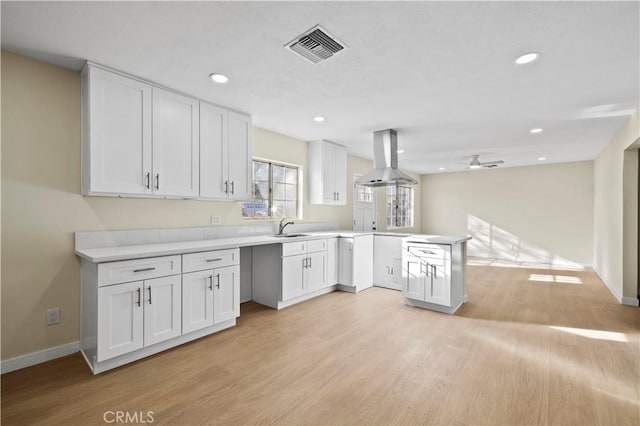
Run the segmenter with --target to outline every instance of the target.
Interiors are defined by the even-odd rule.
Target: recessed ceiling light
[[[225,75],[218,73],[211,73],[210,76],[211,80],[217,83],[227,83],[228,81],[228,77]]]
[[[537,60],[540,54],[537,52],[528,52],[518,57],[515,61],[516,64],[519,65],[527,64]]]
[[[530,130],[530,133],[535,134],[543,132],[543,129],[541,128],[534,128]]]
[[[325,121],[325,117],[321,116],[316,116],[312,119],[317,122],[321,122]]]
[[[397,150],[397,153],[400,154],[404,153],[404,150]]]
[[[440,167],[439,170],[441,170],[441,171],[446,169],[444,167]]]
[[[545,161],[546,159],[546,157],[538,157],[538,160],[541,161]]]

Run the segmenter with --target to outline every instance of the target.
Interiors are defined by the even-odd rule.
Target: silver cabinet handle
[[[213,290],[213,275],[209,275],[211,276],[207,277],[210,281],[209,288],[211,290]]]
[[[435,252],[428,250],[420,249],[422,250],[418,250],[424,253],[431,254],[436,254]]]
[[[143,272],[152,271],[156,269],[155,267],[148,267],[150,268],[134,269],[133,271],[134,273]]]
[[[231,194],[234,194],[234,181],[231,181]]]
[[[312,258],[310,257],[309,256],[308,261],[309,268],[312,268]]]
[[[141,307],[141,290],[139,286],[137,289],[137,306]]]
[[[433,278],[437,278],[436,273],[436,269],[437,271],[436,265],[431,265],[432,271],[432,276]]]
[[[147,172],[146,175],[146,189],[150,189],[150,172]]]
[[[302,261],[302,265],[303,269],[306,269],[307,267],[307,259],[309,258],[303,258]]]
[[[156,187],[155,185],[156,190],[159,190],[159,173],[157,173],[156,176]]]
[[[431,264],[430,266],[427,262],[425,265],[425,269],[426,277],[429,277],[429,271]]]
[[[214,258],[212,259],[207,259],[206,262],[211,262],[220,261],[223,259],[221,258]]]
[[[220,288],[220,274],[218,274],[220,273],[216,274],[217,283],[216,286],[219,290]]]
[[[149,296],[148,301],[151,306],[152,303],[151,288],[151,286],[148,287]]]
[[[395,268],[391,267],[391,275],[395,274],[394,273],[394,269]]]
[[[227,181],[225,181],[225,189],[224,191],[227,195],[228,193],[228,186],[229,182]]]

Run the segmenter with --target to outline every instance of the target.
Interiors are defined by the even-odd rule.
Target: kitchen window
[[[397,184],[386,186],[387,228],[414,227],[414,191],[412,187]]]
[[[253,159],[252,200],[243,203],[242,216],[246,219],[300,218],[301,209],[299,205],[299,193],[301,173],[299,167],[294,165],[279,163],[269,160]]]

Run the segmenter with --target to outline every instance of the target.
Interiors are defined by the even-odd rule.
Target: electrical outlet
[[[215,215],[216,214],[211,214],[211,225],[220,225],[221,223],[221,216]]]
[[[46,317],[47,325],[52,325],[60,323],[60,309],[61,308],[57,307],[56,308],[48,309],[46,312]]]

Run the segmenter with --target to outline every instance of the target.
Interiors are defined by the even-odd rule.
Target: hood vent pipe
[[[376,187],[397,184],[410,185],[414,185],[418,183],[415,179],[398,169],[397,158],[397,132],[393,129],[374,131],[374,169],[362,176],[357,182],[360,185]]]

